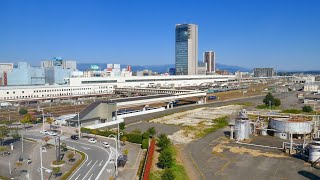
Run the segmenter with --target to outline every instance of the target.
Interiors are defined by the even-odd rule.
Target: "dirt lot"
[[[176,125],[183,127],[183,129],[176,132],[168,136],[172,141],[177,144],[183,143],[188,143],[196,139],[200,138],[199,132],[212,127],[214,124],[213,119],[220,118],[220,117],[229,116],[236,113],[243,106],[237,105],[227,105],[229,106],[214,107],[216,108],[208,107],[198,108],[196,109],[178,113],[151,120],[150,122],[155,123],[167,124]]]

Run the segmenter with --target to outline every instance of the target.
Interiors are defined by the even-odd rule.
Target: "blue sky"
[[[0,62],[8,62],[27,61],[35,65],[40,65],[39,61],[57,56],[67,59],[73,59],[79,62],[98,63],[116,63],[138,65],[153,64],[174,64],[174,32],[175,24],[182,23],[194,23],[199,25],[199,60],[203,59],[201,54],[206,50],[216,51],[218,63],[252,68],[272,66],[278,69],[289,70],[320,70],[320,0],[187,0],[151,0],[147,1],[141,0],[103,0],[99,1],[63,0],[0,0]]]

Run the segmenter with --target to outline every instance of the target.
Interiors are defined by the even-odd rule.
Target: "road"
[[[85,179],[90,180],[102,180],[109,179],[109,177],[115,175],[115,167],[114,162],[116,150],[112,145],[115,143],[109,142],[111,146],[110,148],[105,148],[101,146],[102,139],[96,139],[99,141],[95,144],[92,144],[87,141],[87,138],[82,138],[76,141],[69,138],[65,136],[60,136],[61,142],[65,142],[68,146],[77,150],[81,151],[86,154],[86,158],[79,168],[70,176],[69,180],[81,180]],[[27,138],[34,139],[39,141],[45,136],[36,131],[27,131],[24,137]],[[54,140],[52,139],[48,142],[54,144]],[[108,141],[107,139],[102,141]]]

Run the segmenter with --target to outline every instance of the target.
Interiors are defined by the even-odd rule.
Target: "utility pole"
[[[43,170],[42,157],[42,147],[40,143],[40,162],[41,160],[40,165],[40,170],[41,176],[41,180],[43,180]]]
[[[23,141],[23,134],[21,130],[21,138],[22,142],[21,140],[22,146],[22,154],[24,150]]]
[[[11,163],[9,158],[9,170],[10,176],[12,174],[11,169]]]

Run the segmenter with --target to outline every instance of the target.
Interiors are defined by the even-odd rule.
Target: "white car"
[[[90,138],[88,141],[88,142],[93,143],[97,143],[97,140],[93,138]]]
[[[47,134],[51,136],[57,136],[57,133],[51,131],[50,130]]]
[[[106,148],[110,148],[110,146],[108,142],[102,142],[102,146]]]
[[[41,130],[40,133],[43,134],[48,134],[48,131],[46,130]]]

